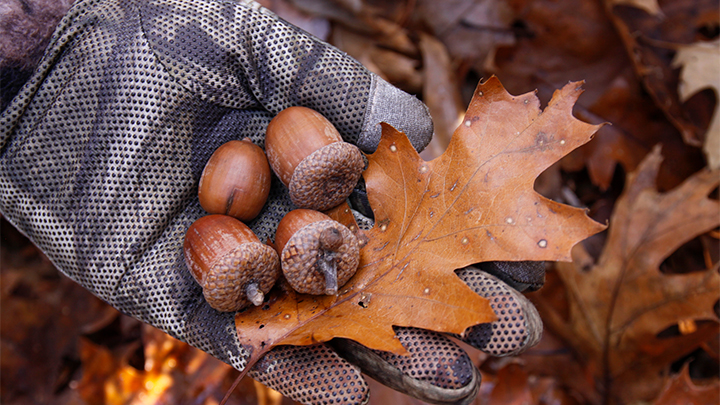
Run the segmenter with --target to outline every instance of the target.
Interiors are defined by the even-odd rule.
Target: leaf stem
[[[229,399],[232,393],[240,382],[248,373],[253,366],[273,347],[269,345],[264,348],[266,349],[261,350],[255,354],[251,352],[251,354],[247,361],[246,365],[237,377],[223,398],[218,405],[225,405]]]

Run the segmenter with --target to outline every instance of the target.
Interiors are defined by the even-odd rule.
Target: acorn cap
[[[345,284],[356,272],[359,262],[359,244],[355,235],[345,226],[331,219],[309,223],[297,231],[287,242],[282,250],[281,257],[281,266],[286,279],[293,288],[300,293],[320,295],[325,294],[336,294],[339,287]],[[328,282],[327,270],[335,271],[333,285]]]
[[[356,146],[343,142],[335,142],[321,148],[312,153],[300,162],[295,169],[288,186],[291,200],[298,207],[324,211],[340,205],[350,195],[361,177],[365,164],[362,154]]]
[[[273,248],[260,242],[256,235],[243,223],[232,217],[221,215],[210,215],[197,219],[187,231],[184,242],[184,253],[186,262],[191,273],[203,290],[206,301],[215,309],[221,311],[237,311],[253,304],[258,305],[262,303],[263,295],[271,290],[280,273],[278,254]]]
[[[297,165],[305,158],[315,151],[329,144],[344,141],[335,127],[320,113],[307,107],[293,106],[280,111],[269,123],[266,132],[265,145],[267,157],[270,165],[280,180],[287,186]]]
[[[214,264],[200,281],[206,301],[215,309],[221,311],[237,311],[246,307],[259,304],[253,301],[257,295],[248,298],[248,287],[257,289],[264,294],[269,292],[279,276],[279,261],[277,253],[270,246],[257,242],[250,242],[239,246]],[[256,287],[250,287],[251,283],[256,283]]]

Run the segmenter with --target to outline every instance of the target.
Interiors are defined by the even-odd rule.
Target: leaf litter
[[[625,173],[633,172],[658,143],[664,158],[657,173],[656,184],[658,192],[671,191],[705,166],[709,153],[700,149],[707,138],[706,130],[718,105],[716,92],[701,89],[680,101],[680,76],[685,69],[672,63],[681,47],[712,41],[718,37],[718,4],[714,1],[656,1],[490,0],[457,0],[440,4],[431,0],[377,2],[329,0],[261,0],[262,4],[361,60],[369,68],[397,86],[424,99],[433,94],[437,111],[451,111],[442,99],[458,111],[463,109],[442,94],[460,94],[467,104],[479,78],[496,74],[511,93],[519,94],[534,88],[543,104],[569,80],[586,80],[586,92],[574,107],[575,116],[592,123],[612,122],[598,131],[594,139],[565,158],[542,175],[552,175],[551,189],[542,192],[557,201],[590,208],[590,215],[601,222],[616,217],[615,204],[625,186]],[[39,255],[26,249],[18,249],[4,222],[2,244],[3,320],[26,318],[2,328],[3,348],[18,347],[28,350],[2,350],[3,374],[2,403],[27,403],[26,392],[45,395],[44,403],[77,403],[79,375],[91,365],[79,356],[79,348],[51,349],[90,334],[94,342],[111,348],[120,336],[126,344],[137,341],[149,361],[161,354],[150,349],[150,340],[139,341],[138,326],[113,328],[119,318],[124,326],[133,323],[105,305],[81,304],[92,297],[79,287],[71,290],[76,313],[86,313],[74,327],[61,312],[48,312],[41,299],[48,290],[59,291],[64,284],[49,276],[44,265],[31,262],[20,272],[7,261],[19,255]],[[618,384],[605,388],[608,379],[599,372],[595,348],[576,344],[580,337],[568,338],[543,310],[546,325],[545,336],[538,346],[509,365],[506,360],[497,360],[469,349],[484,378],[477,403],[502,396],[509,389],[521,392],[531,389],[530,403],[611,403]],[[666,391],[655,393],[657,403],[671,403],[678,395],[718,383],[717,315],[699,318],[687,317],[664,329],[646,344],[634,346],[661,376],[639,375],[632,380],[639,385],[658,386],[658,378],[666,380]],[[669,254],[680,262],[704,263],[704,268],[717,270],[719,233],[716,227],[697,238]],[[557,314],[567,317],[569,287],[551,265],[545,288],[529,296],[539,298]],[[594,269],[607,239],[606,231],[590,239],[573,251],[573,267],[589,278],[581,269]],[[374,383],[371,403],[418,403],[410,398]],[[231,399],[231,403],[258,403],[260,390],[243,384]],[[440,46],[421,50],[418,39],[421,33],[439,39],[450,59],[444,60]],[[658,351],[660,341],[669,338],[677,352],[692,352],[670,360],[670,351]],[[108,354],[117,360],[115,371],[121,374],[127,355],[114,349]],[[671,278],[686,270],[663,264],[663,277]],[[44,332],[56,337],[58,332],[66,334],[67,339],[41,340]],[[447,80],[427,80],[444,70],[443,77],[455,78],[455,85]],[[422,154],[428,161],[440,155],[442,148]],[[642,390],[635,390],[624,397],[634,403]],[[623,313],[626,302],[616,302],[614,312]],[[619,218],[610,222],[608,233],[622,222]],[[47,361],[33,361],[41,353],[47,353]],[[635,298],[639,302],[649,298],[640,292]],[[170,377],[180,380],[185,368]],[[712,190],[709,198],[717,201],[717,190]],[[42,311],[29,310],[35,302]],[[703,343],[698,333],[710,335]]]

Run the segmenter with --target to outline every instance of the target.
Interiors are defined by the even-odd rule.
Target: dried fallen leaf
[[[118,312],[68,278],[60,275],[52,264],[34,245],[3,218],[0,222],[2,237],[0,241],[0,358],[0,404],[57,403],[63,403],[59,396],[64,394],[75,395],[67,389],[76,368],[74,362],[78,357],[77,346],[79,333],[94,333],[117,318]]]
[[[157,329],[147,325],[143,327],[144,370],[139,370],[128,364],[129,349],[123,356],[118,356],[105,347],[97,345],[86,339],[81,339],[80,352],[83,369],[83,376],[77,386],[80,395],[89,404],[102,404],[106,405],[192,403],[203,405],[217,404],[219,397],[223,394],[222,383],[232,368],[206,353],[177,340]]]
[[[678,44],[687,44],[697,41],[698,32],[708,25],[717,25],[718,2],[714,0],[686,0],[662,3],[663,18],[647,14],[630,7],[614,7],[614,0],[605,0],[606,10],[624,44],[637,76],[660,109],[664,112],[669,121],[680,131],[685,142],[690,145],[698,147],[702,145],[710,115],[705,116],[712,111],[710,98],[701,97],[696,103],[682,103],[678,94],[678,72],[671,65]],[[710,63],[710,67],[717,66]]]
[[[515,14],[513,26],[517,43],[499,48],[495,57],[496,71],[509,91],[514,92],[520,89],[537,88],[539,98],[544,101],[549,99],[553,91],[563,85],[569,80],[587,79],[583,98],[579,104],[586,107],[594,105],[597,98],[605,92],[607,86],[628,63],[622,44],[617,38],[600,1],[557,0],[513,0],[508,3]]]
[[[713,384],[705,386],[699,386],[693,383],[689,375],[689,367],[685,365],[680,373],[668,379],[660,395],[653,403],[653,405],[698,405],[718,403],[720,396],[720,383],[716,380]]]
[[[412,25],[423,31],[429,29],[432,34],[447,47],[448,52],[452,59],[465,61],[478,71],[482,71],[485,67],[494,65],[493,58],[497,48],[505,46],[512,46],[516,39],[511,27],[515,17],[508,2],[501,0],[486,0],[478,1],[456,0],[449,1],[417,0],[411,19]]]
[[[655,16],[661,16],[662,12],[659,5],[657,0],[610,0],[610,3],[614,5],[625,5],[635,7],[644,10],[649,14]]]
[[[706,165],[701,151],[685,143],[678,134],[677,129],[669,121],[657,118],[661,112],[631,71],[625,69],[611,83],[607,83],[605,92],[588,110],[576,105],[575,112],[578,118],[588,122],[609,122],[613,124],[603,127],[591,141],[562,160],[563,168],[568,172],[581,170],[586,167],[592,183],[605,191],[610,187],[617,165],[621,165],[626,173],[633,171],[656,144],[662,144],[664,160],[659,171],[657,183],[659,191],[668,190],[675,187],[688,177]]]
[[[668,81],[677,76],[677,71],[650,66],[642,53],[634,52],[630,56],[641,60],[629,59],[623,40],[634,40],[639,46],[648,44],[632,34],[642,33],[667,43],[693,42],[677,34],[670,36],[655,36],[654,32],[647,34],[637,26],[627,27],[632,21],[616,21],[623,26],[622,36],[618,36],[611,20],[617,19],[605,9],[604,2],[564,0],[515,0],[510,2],[516,15],[517,45],[499,49],[496,60],[499,75],[507,89],[512,92],[520,88],[537,88],[540,100],[547,100],[551,91],[565,83],[568,79],[587,78],[586,91],[574,110],[577,117],[590,123],[609,122],[613,124],[602,128],[591,142],[563,160],[563,170],[575,172],[586,168],[594,184],[605,190],[609,187],[618,163],[627,172],[631,172],[656,143],[663,143],[665,160],[661,169],[661,188],[668,190],[705,165],[700,151],[679,139],[676,126],[658,117],[659,108],[654,102],[655,87],[650,94],[631,67],[635,64],[642,65],[642,72],[664,78]],[[712,27],[711,16],[717,20],[717,1],[714,12],[705,9],[712,2],[702,0],[698,16],[691,14],[698,11],[690,6],[699,2],[684,0],[660,3],[672,18],[663,19],[632,7],[613,7],[615,0],[607,0],[608,8],[615,12],[626,12],[661,27],[663,33],[672,30],[661,23],[666,20],[677,31],[696,33],[704,23]],[[677,82],[668,84],[664,94],[676,94]],[[695,97],[684,108],[690,109],[699,102]],[[688,4],[686,13],[677,3]],[[686,133],[691,138],[695,135],[694,128]],[[679,114],[679,101],[675,100],[675,105]],[[673,51],[665,49],[672,57]]]
[[[526,405],[539,403],[533,401],[528,374],[518,363],[510,363],[498,371],[497,377],[497,381],[490,394],[488,404],[493,405]]]
[[[551,304],[555,297],[545,296],[541,290],[534,301],[538,307],[548,328],[559,335],[580,353],[586,368],[593,373],[599,389],[610,403],[628,403],[651,400],[656,396],[663,384],[662,373],[674,361],[696,349],[718,331],[717,317],[713,309],[720,283],[717,267],[698,272],[666,275],[658,270],[662,261],[687,241],[720,225],[720,204],[707,196],[720,184],[719,171],[702,170],[671,191],[662,194],[656,191],[655,182],[662,159],[657,146],[635,172],[629,175],[625,191],[618,201],[610,223],[607,242],[597,263],[578,260],[572,264],[557,263],[557,271],[567,290],[569,305],[568,319]],[[698,323],[696,332],[668,337],[658,337],[659,333],[688,319],[710,321]],[[573,252],[576,257],[584,256],[583,248],[579,244]]]
[[[434,159],[443,153],[449,143],[453,133],[463,118],[465,106],[461,95],[456,73],[448,51],[444,44],[434,37],[427,34],[420,34],[419,47],[422,55],[424,80],[423,85],[424,102],[427,106],[434,123],[434,134],[430,143],[423,151],[421,156],[428,160]]]
[[[419,69],[421,63],[415,58],[385,47],[373,37],[354,32],[341,25],[339,25],[333,29],[331,40],[333,44],[359,61],[367,68],[392,84],[408,92],[417,93],[421,91],[423,79],[422,73]]]
[[[463,123],[456,131],[446,152],[431,162],[423,161],[404,135],[385,123],[381,141],[375,153],[368,156],[369,166],[364,175],[376,223],[366,234],[370,241],[361,249],[361,263],[358,272],[337,296],[315,296],[299,295],[287,290],[272,294],[267,305],[236,314],[236,325],[240,340],[251,353],[251,364],[272,347],[281,344],[304,345],[327,341],[335,337],[349,338],[373,349],[404,353],[404,349],[395,337],[392,326],[418,327],[442,332],[461,333],[468,327],[493,320],[494,315],[488,304],[455,276],[454,270],[478,262],[494,260],[569,260],[571,246],[605,227],[588,218],[585,211],[556,203],[541,196],[533,190],[533,182],[540,173],[563,156],[589,140],[598,127],[581,122],[572,116],[572,108],[581,91],[578,83],[570,83],[556,93],[543,113],[533,92],[514,97],[507,93],[496,77],[478,86]]]
[[[697,92],[706,88],[712,88],[720,98],[720,74],[718,74],[718,66],[720,66],[720,38],[710,42],[701,42],[680,46],[672,62],[672,67],[682,67],[678,91],[681,101],[684,102]],[[712,169],[720,169],[720,103],[716,100],[714,114],[706,133],[703,148],[708,160],[708,166]]]

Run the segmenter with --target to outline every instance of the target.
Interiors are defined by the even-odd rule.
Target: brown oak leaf
[[[433,161],[423,161],[404,135],[385,123],[378,149],[368,157],[370,165],[364,174],[370,202],[375,218],[375,226],[365,233],[368,239],[362,250],[359,270],[335,297],[299,295],[286,289],[271,294],[267,305],[236,314],[236,323],[239,339],[251,353],[250,364],[272,347],[280,344],[307,345],[340,337],[352,339],[370,348],[401,353],[406,351],[395,337],[392,326],[406,326],[460,334],[470,326],[495,320],[495,316],[487,301],[476,294],[454,274],[454,270],[479,262],[495,260],[570,260],[571,246],[604,228],[586,215],[585,211],[548,200],[533,190],[534,180],[543,170],[588,140],[599,127],[581,122],[572,116],[572,108],[581,91],[579,83],[570,83],[556,93],[546,109],[541,112],[537,97],[532,93],[514,97],[507,93],[496,77],[478,86],[463,122],[456,131],[445,153]]]
[[[700,405],[718,403],[720,402],[720,383],[717,379],[712,383],[708,385],[696,385],[690,378],[688,365],[684,365],[680,373],[668,379],[661,393],[652,405]]]
[[[657,191],[655,183],[661,162],[660,147],[656,147],[628,178],[626,188],[616,205],[610,224],[606,244],[596,264],[580,244],[573,249],[574,263],[557,263],[557,272],[566,288],[569,307],[567,316],[551,303],[557,299],[541,290],[533,299],[549,329],[558,334],[578,352],[586,368],[594,377],[599,390],[607,397],[604,403],[628,403],[652,400],[663,386],[663,374],[672,362],[693,351],[718,333],[718,318],[713,309],[720,289],[720,275],[716,266],[707,270],[682,274],[665,274],[660,271],[662,261],[688,241],[720,225],[720,203],[708,196],[720,184],[720,172],[706,169],[699,171],[673,190],[662,194]],[[660,333],[689,321],[697,324],[697,329],[669,336]]]

